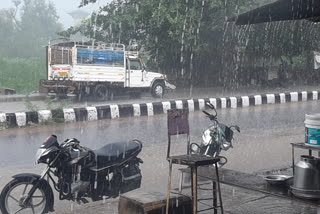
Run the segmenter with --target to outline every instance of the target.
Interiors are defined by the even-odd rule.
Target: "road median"
[[[203,110],[208,107],[204,103],[209,102],[219,109],[234,108],[232,109],[269,104],[283,104],[293,102],[302,102],[314,100],[320,100],[319,91],[302,91],[298,92],[276,93],[225,97],[213,98],[182,99],[178,99],[166,101],[134,104],[113,104],[101,106],[96,106],[72,108],[61,108],[50,110],[43,110],[26,112],[6,113],[0,113],[0,128],[3,129],[30,126],[36,124],[61,123],[67,123],[81,121],[89,121],[111,119],[146,116],[151,116],[159,114],[165,114],[170,109],[187,109],[191,112],[196,111]]]

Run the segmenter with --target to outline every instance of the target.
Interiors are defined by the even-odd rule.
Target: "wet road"
[[[98,148],[109,142],[119,141],[129,139],[139,139],[145,144],[141,156],[144,161],[142,166],[143,180],[142,188],[159,190],[166,188],[167,178],[167,163],[165,159],[167,136],[167,122],[166,115],[158,115],[153,117],[145,117],[67,124],[51,125],[44,127],[37,127],[6,130],[0,132],[0,190],[10,179],[10,175],[22,172],[38,172],[43,168],[40,166],[34,167],[34,156],[37,148],[49,134],[56,134],[59,140],[75,137],[80,140],[82,145],[87,146],[93,149]],[[228,125],[235,124],[241,126],[241,134],[235,134],[234,148],[224,153],[228,160],[226,168],[247,172],[252,172],[291,165],[291,157],[290,142],[302,142],[304,138],[304,115],[319,112],[319,102],[314,101],[299,103],[292,103],[277,105],[267,105],[237,109],[224,109],[218,110],[219,116],[219,121]],[[189,115],[192,143],[200,140],[202,132],[210,123],[201,112],[196,112]],[[179,136],[174,145],[173,151],[185,152],[182,142],[185,138]],[[70,203],[56,201],[58,211],[69,209]]]
[[[149,147],[155,145],[166,145],[167,139],[167,120],[166,115],[158,115],[151,117],[129,118],[121,119],[53,125],[38,127],[14,129],[5,130],[0,132],[0,166],[14,165],[28,162],[33,159],[34,152],[47,136],[51,134],[56,134],[59,141],[69,138],[75,137],[80,141],[82,145],[92,148],[98,148],[109,142],[119,141],[129,139],[138,139],[144,142],[144,146]],[[280,138],[285,136],[287,141],[297,140],[304,141],[304,120],[305,114],[309,114],[319,112],[319,103],[315,101],[301,103],[291,103],[279,105],[268,105],[238,109],[224,109],[218,110],[218,114],[219,121],[228,125],[235,124],[241,126],[241,134],[236,136],[235,149],[231,153],[243,148],[250,144],[265,147],[261,141],[265,137],[269,137],[272,139]],[[191,135],[191,141],[198,141],[203,131],[210,123],[201,112],[193,112],[189,116]],[[267,146],[272,150],[271,146]]]

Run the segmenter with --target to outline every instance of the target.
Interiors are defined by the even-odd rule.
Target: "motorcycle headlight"
[[[212,132],[208,129],[205,131],[204,132],[202,136],[202,140],[204,141],[202,141],[205,146],[209,145],[211,142],[212,138],[210,134]]]
[[[39,162],[40,159],[46,151],[46,149],[44,148],[39,148],[37,151],[35,158],[36,163],[40,163]]]

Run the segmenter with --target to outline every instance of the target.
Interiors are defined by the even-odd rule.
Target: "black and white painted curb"
[[[93,107],[77,108],[50,110],[42,110],[35,112],[2,113],[0,113],[0,126],[4,128],[23,127],[32,124],[45,123],[49,121],[64,122],[89,121],[120,118],[130,117],[149,116],[166,113],[170,109],[187,109],[191,112],[193,111],[202,110],[206,108],[205,102],[209,102],[214,105],[217,109],[232,108],[238,108],[268,104],[281,104],[291,102],[295,102],[313,100],[320,100],[319,91],[306,92],[308,91],[303,91],[301,92],[296,92],[272,94],[234,97],[214,98],[193,99],[187,100],[179,100],[138,104],[132,104],[110,105]]]

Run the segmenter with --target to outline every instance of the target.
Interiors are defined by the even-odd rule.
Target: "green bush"
[[[59,109],[61,108],[57,109],[51,110],[52,114],[52,118],[53,122],[59,123],[63,123],[64,121],[64,114],[63,109]]]
[[[46,79],[46,63],[45,58],[31,58],[27,59],[19,58],[0,58],[0,87],[4,87],[11,88],[15,89],[17,93],[23,94],[27,94],[33,91],[38,91],[39,87],[39,79]]]

